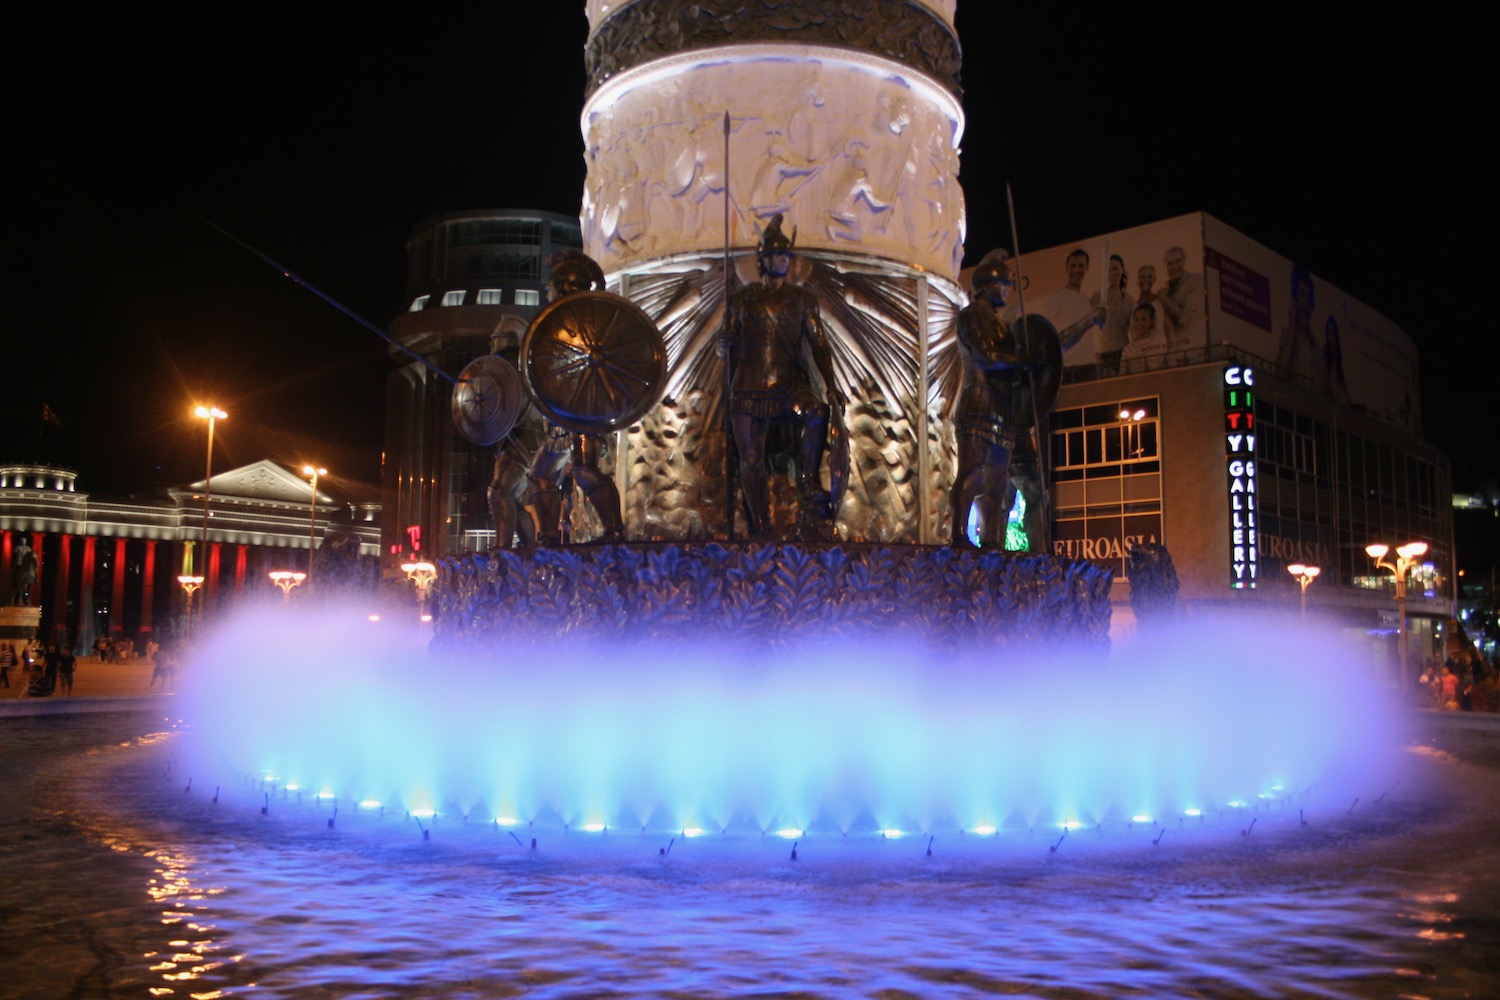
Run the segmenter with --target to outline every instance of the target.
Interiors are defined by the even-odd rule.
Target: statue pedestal
[[[920,546],[711,543],[699,545],[668,544],[586,545],[527,551],[495,551],[442,562],[436,588],[436,643],[445,647],[474,643],[492,648],[522,641],[595,637],[615,643],[674,638],[709,650],[717,643],[776,644],[883,635],[952,647],[1107,647],[1111,574],[1090,562],[1053,557]]]
[[[25,606],[0,606],[0,640],[23,640],[35,638],[40,625],[41,609],[37,607]]]

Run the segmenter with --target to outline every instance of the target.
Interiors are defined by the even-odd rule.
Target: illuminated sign
[[[1225,369],[1223,378],[1226,456],[1229,491],[1230,563],[1230,585],[1236,589],[1255,588],[1258,571],[1257,502],[1253,400],[1254,372],[1250,367],[1232,366]]]

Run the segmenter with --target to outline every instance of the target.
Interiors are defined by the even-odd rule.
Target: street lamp
[[[1398,646],[1400,686],[1404,689],[1408,684],[1408,643],[1406,605],[1406,577],[1428,550],[1428,543],[1419,541],[1407,543],[1395,549],[1395,562],[1387,561],[1386,556],[1392,551],[1388,545],[1376,543],[1366,546],[1366,551],[1378,568],[1392,572],[1395,576],[1398,611]]]
[[[420,614],[423,621],[429,620],[426,608],[429,589],[436,577],[437,571],[434,564],[424,561],[405,562],[400,566],[407,575],[408,579],[416,585],[418,590]]]
[[[292,588],[302,583],[308,575],[299,571],[272,571],[268,574],[273,584],[281,589],[283,593],[284,602],[289,600],[289,593]]]
[[[193,414],[198,418],[208,420],[207,448],[205,474],[204,507],[202,523],[202,554],[200,558],[205,561],[196,567],[201,571],[207,560],[208,544],[208,522],[210,514],[211,476],[214,431],[217,420],[227,418],[227,413],[215,406],[198,405]]]
[[[310,522],[310,534],[309,553],[307,577],[310,585],[313,571],[313,558],[316,539],[316,518],[317,484],[320,476],[326,475],[328,469],[311,465],[304,465],[302,470],[303,474],[311,477]]]
[[[204,577],[200,575],[191,575],[186,574],[177,576],[177,580],[186,593],[186,607],[187,635],[191,636],[192,620],[192,610],[193,596],[196,591],[203,584]]]
[[[1321,568],[1315,565],[1308,565],[1297,563],[1286,566],[1288,572],[1297,580],[1301,588],[1301,609],[1302,619],[1306,618],[1307,602],[1306,594],[1308,586],[1321,574]]]

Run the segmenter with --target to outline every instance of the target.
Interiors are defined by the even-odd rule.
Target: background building
[[[556,251],[581,248],[578,218],[537,211],[501,209],[436,214],[416,224],[409,239],[406,308],[387,327],[393,338],[425,363],[394,347],[390,355],[403,365],[388,378],[382,496],[385,514],[382,545],[387,573],[393,575],[404,554],[419,553],[431,557],[490,548],[494,532],[485,492],[491,476],[493,450],[475,447],[456,432],[451,414],[452,382],[438,371],[454,377],[474,358],[489,351],[488,337],[505,315],[517,315],[528,323],[544,302],[549,257]]]
[[[75,471],[40,465],[0,465],[0,566],[7,567],[0,585],[0,604],[21,604],[13,570],[23,545],[37,555],[39,575],[25,604],[40,610],[38,636],[87,652],[98,635],[139,639],[181,632],[186,596],[176,577],[193,571],[205,578],[194,605],[211,615],[242,600],[275,596],[267,572],[280,569],[307,571],[314,540],[318,546],[318,571],[336,548],[342,553],[341,581],[374,583],[381,511],[370,490],[335,496],[275,462],[263,461],[213,475],[208,496],[207,555],[199,560],[194,554],[204,540],[204,481],[131,497],[103,497],[77,491]],[[324,546],[339,535],[339,546]]]
[[[1315,564],[1323,571],[1307,592],[1309,609],[1362,635],[1394,635],[1397,625],[1393,575],[1374,566],[1365,545],[1425,541],[1430,549],[1407,589],[1412,652],[1435,650],[1455,602],[1452,490],[1447,457],[1421,438],[1415,347],[1407,334],[1373,310],[1209,216],[1196,214],[1028,254],[1021,258],[1028,312],[1048,314],[1061,326],[1102,301],[1110,316],[1067,354],[1064,386],[1048,423],[1055,551],[1096,560],[1114,569],[1117,627],[1132,628],[1126,553],[1134,541],[1162,541],[1172,553],[1184,601],[1199,608],[1296,606],[1301,593],[1287,566]],[[1142,300],[1154,307],[1133,333],[1121,313],[1135,315]],[[1125,345],[1107,340],[1111,327],[1126,334]],[[1109,258],[1118,255],[1124,262],[1110,278]]]

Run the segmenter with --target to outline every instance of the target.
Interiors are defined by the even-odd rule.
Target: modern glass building
[[[423,361],[393,347],[391,354],[402,366],[389,377],[382,482],[384,512],[382,552],[388,575],[399,575],[396,565],[412,554],[434,557],[484,549],[493,545],[493,529],[486,497],[494,454],[474,446],[457,433],[450,412],[453,381],[466,364],[489,350],[489,335],[507,314],[528,323],[544,302],[549,257],[557,251],[581,248],[578,218],[531,210],[495,209],[433,215],[414,226],[408,245],[408,275],[404,309],[388,326],[391,336]]]

